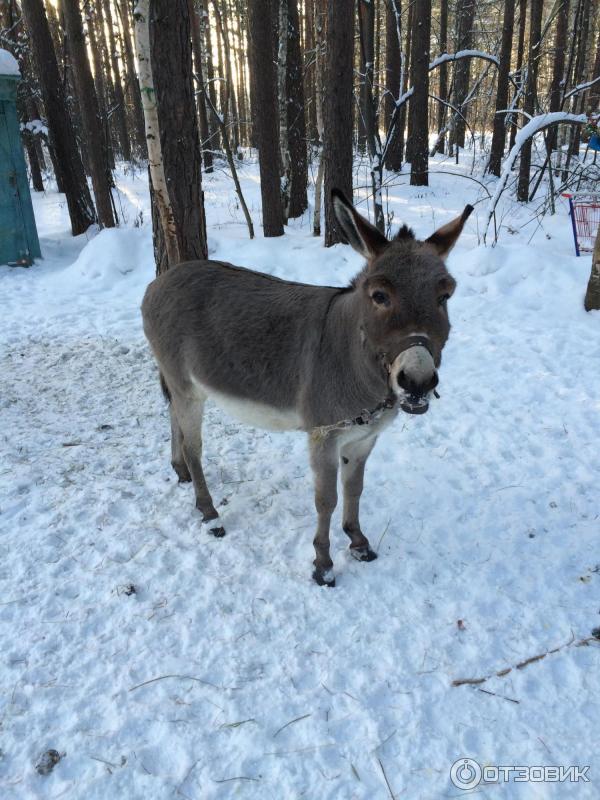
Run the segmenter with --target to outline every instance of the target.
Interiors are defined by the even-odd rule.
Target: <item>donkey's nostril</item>
[[[399,387],[403,389],[410,394],[419,397],[423,396],[434,389],[438,384],[439,380],[437,371],[432,372],[424,378],[421,376],[417,379],[410,376],[404,370],[400,370],[397,376],[397,380]]]

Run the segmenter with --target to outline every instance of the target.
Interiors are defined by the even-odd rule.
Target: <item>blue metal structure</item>
[[[31,199],[16,107],[16,95],[19,76],[12,74],[8,75],[0,74],[0,265],[28,266],[41,254]]]

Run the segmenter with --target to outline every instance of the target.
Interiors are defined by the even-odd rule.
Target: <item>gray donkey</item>
[[[208,397],[243,422],[274,430],[302,430],[309,434],[310,457],[315,479],[315,500],[318,517],[313,578],[320,585],[335,586],[330,555],[330,520],[337,503],[337,474],[340,461],[343,489],[343,528],[350,539],[350,553],[361,562],[377,558],[359,524],[359,505],[366,462],[379,433],[393,421],[399,408],[408,413],[424,413],[437,383],[442,350],[450,332],[447,303],[456,287],[442,260],[455,243],[473,207],[467,206],[461,216],[440,228],[425,241],[419,241],[405,225],[391,242],[359,214],[340,191],[332,191],[335,214],[351,246],[366,258],[367,264],[347,288],[300,284],[217,261],[186,262],[158,277],[148,287],[142,305],[144,329],[159,366],[163,391],[170,403],[172,442],[172,465],[180,481],[193,481],[197,508],[207,523],[218,518],[201,464],[203,407]],[[212,527],[211,534],[224,536],[224,527]]]

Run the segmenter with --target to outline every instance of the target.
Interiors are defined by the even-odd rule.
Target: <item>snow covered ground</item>
[[[178,485],[170,467],[168,417],[141,326],[139,301],[154,272],[146,177],[122,173],[120,204],[127,221],[123,228],[71,239],[64,199],[53,191],[34,201],[44,259],[28,270],[0,268],[1,413],[0,522],[0,796],[5,800],[36,798],[336,799],[437,798],[466,796],[450,779],[451,764],[468,756],[483,765],[589,765],[589,783],[506,783],[481,785],[474,791],[500,798],[600,798],[600,643],[574,646],[600,625],[599,477],[600,471],[600,316],[582,311],[590,257],[575,258],[567,210],[523,227],[532,212],[504,203],[500,244],[494,249],[477,246],[486,203],[480,202],[448,264],[459,285],[450,307],[453,331],[446,347],[438,400],[424,417],[399,417],[369,460],[362,510],[363,527],[381,556],[371,565],[351,561],[337,512],[332,541],[338,588],[321,590],[310,580],[314,513],[306,445],[302,434],[272,434],[242,426],[211,406],[204,424],[207,479],[227,523],[228,537],[217,541],[202,530],[190,485]],[[326,250],[311,235],[310,213],[292,225],[284,238],[249,242],[229,177],[219,171],[204,181],[211,255],[292,279],[327,284],[345,283],[360,267],[360,258],[344,245]],[[408,221],[422,237],[486,195],[459,166],[456,176],[433,174],[430,188],[411,188],[405,175],[388,191],[395,224]],[[261,230],[257,166],[247,165],[241,175],[255,224]],[[484,677],[573,641],[554,654],[479,685],[452,686],[454,679]],[[36,773],[37,758],[50,748],[65,755],[47,777]]]

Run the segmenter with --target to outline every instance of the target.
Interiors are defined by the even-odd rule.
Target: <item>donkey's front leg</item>
[[[335,578],[332,571],[333,565],[330,555],[330,520],[337,503],[338,446],[336,440],[332,437],[317,441],[311,438],[310,445],[311,464],[314,472],[315,488],[315,504],[318,516],[317,531],[313,542],[316,556],[314,561],[315,569],[313,573],[313,579],[320,585],[335,586]]]
[[[377,558],[377,554],[371,549],[368,539],[362,533],[359,520],[359,505],[363,487],[366,462],[376,441],[376,435],[356,442],[348,443],[340,449],[343,491],[343,530],[351,539],[350,552],[359,561],[371,561]]]

